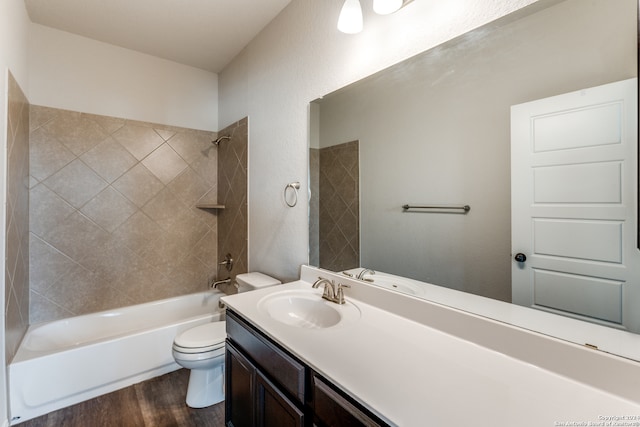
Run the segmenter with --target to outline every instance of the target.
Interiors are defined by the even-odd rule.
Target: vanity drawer
[[[304,403],[305,379],[305,366],[274,344],[269,341],[232,311],[228,310],[226,321],[227,338],[244,351],[248,357],[252,359],[254,363],[274,381],[278,383],[282,388],[301,403]]]

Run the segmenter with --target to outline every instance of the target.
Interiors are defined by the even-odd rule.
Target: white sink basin
[[[322,299],[322,291],[311,290],[292,290],[273,293],[261,299],[257,304],[258,310],[279,322],[294,327],[312,329],[320,329],[343,326],[360,318],[360,311],[355,305],[348,301],[341,305]]]

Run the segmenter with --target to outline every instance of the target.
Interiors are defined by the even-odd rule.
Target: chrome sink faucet
[[[375,275],[375,271],[371,269],[366,269],[366,268],[361,271],[360,271],[356,277],[357,279],[362,280],[368,280],[364,278],[365,273],[366,274]]]
[[[339,304],[343,304],[345,303],[343,287],[350,288],[350,285],[347,285],[340,283],[337,284],[337,288],[333,281],[325,278],[319,277],[317,281],[313,283],[312,287],[317,289],[320,285],[324,285],[324,289],[323,293],[322,298],[335,303]]]

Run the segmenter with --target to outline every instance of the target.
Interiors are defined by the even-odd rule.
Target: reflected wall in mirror
[[[311,197],[310,202],[310,235],[311,241],[310,262],[315,266],[334,271],[346,270],[359,265],[360,254],[359,239],[360,234],[359,223],[359,141],[353,141],[321,148],[310,147],[309,161]]]
[[[360,257],[334,269],[322,264],[323,242],[331,238],[311,226],[310,249],[312,265],[338,270],[361,266],[511,303],[511,221],[510,110],[513,105],[596,86],[637,76],[637,0],[563,0],[538,3],[337,91],[311,103],[311,150],[321,150],[353,140],[359,141],[360,171]],[[451,204],[472,206],[468,214],[403,212],[403,204]],[[311,209],[311,224],[325,202],[321,190],[317,209]]]

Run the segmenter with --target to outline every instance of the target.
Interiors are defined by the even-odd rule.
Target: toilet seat
[[[225,344],[226,334],[226,322],[222,321],[217,321],[198,326],[187,330],[178,335],[175,339],[173,345],[173,350],[182,353],[190,354],[199,353],[204,353],[223,348]]]

